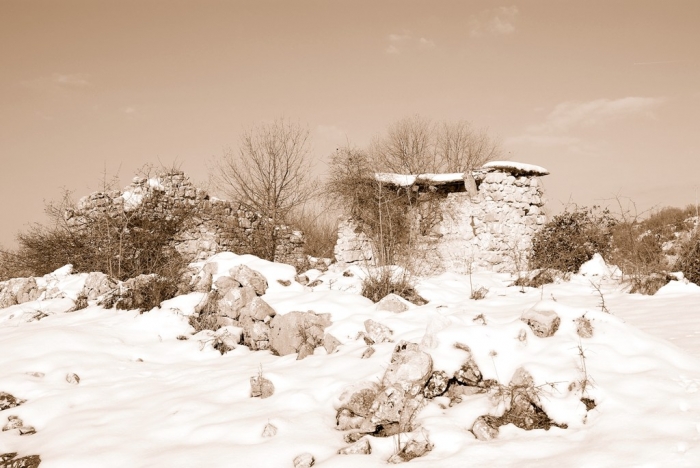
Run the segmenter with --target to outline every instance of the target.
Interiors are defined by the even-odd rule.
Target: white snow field
[[[502,426],[496,440],[480,441],[469,431],[478,415],[498,414],[499,403],[483,393],[465,397],[452,407],[446,397],[436,397],[417,415],[416,422],[434,446],[430,452],[407,463],[417,467],[700,467],[700,287],[676,280],[652,296],[629,294],[606,266],[591,264],[569,280],[537,289],[508,286],[514,279],[506,274],[473,274],[471,285],[490,289],[484,300],[470,300],[470,277],[448,273],[418,281],[417,291],[430,303],[401,313],[378,311],[374,303],[358,294],[363,271],[357,267],[348,268],[353,276],[343,276],[343,270],[307,275],[322,282],[312,289],[296,282],[293,267],[224,252],[209,259],[223,272],[237,264],[245,264],[267,277],[269,288],[263,298],[279,313],[311,310],[332,315],[332,325],[326,330],[343,343],[330,356],[323,347],[299,362],[294,354],[280,357],[240,345],[223,356],[212,348],[208,331],[179,341],[176,337],[193,333],[187,318],[202,297],[201,292],[178,297],[149,312],[107,310],[95,305],[67,314],[87,275],[63,275],[56,283],[68,298],[28,302],[0,310],[0,390],[27,401],[20,406],[0,411],[0,427],[13,415],[37,429],[35,434],[19,435],[17,431],[0,431],[0,453],[18,452],[20,456],[41,455],[41,468],[208,467],[292,467],[295,456],[311,452],[319,467],[383,467],[394,452],[397,437],[368,437],[373,452],[368,455],[339,455],[336,451],[348,445],[335,427],[338,398],[347,386],[364,381],[378,382],[388,366],[394,345],[402,340],[418,343],[433,357],[433,368],[452,374],[464,362],[465,353],[453,346],[457,342],[468,345],[484,377],[508,384],[516,369],[523,366],[535,380],[543,407],[553,420],[569,428],[525,431],[512,425]],[[552,337],[538,338],[519,317],[532,308],[556,311],[562,322]],[[376,353],[367,359],[360,359],[367,345],[356,336],[370,317],[394,330],[394,343],[375,344]],[[265,399],[251,398],[249,378],[260,372],[275,385],[275,394]],[[585,315],[593,325],[593,337],[579,338],[574,320]],[[579,383],[587,376],[591,383],[585,394],[598,405],[587,412]],[[278,428],[274,437],[261,436],[268,422]],[[65,380],[70,372],[80,376],[78,385]],[[599,287],[609,313],[601,312],[601,296],[592,285]],[[36,321],[39,311],[48,316]],[[278,279],[292,282],[285,287]]]

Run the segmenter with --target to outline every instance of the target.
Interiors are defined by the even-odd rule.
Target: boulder
[[[499,424],[493,416],[483,415],[476,419],[472,427],[471,431],[478,440],[485,441],[491,440],[497,438],[499,431]]]
[[[215,281],[214,285],[219,292],[222,297],[226,295],[229,290],[240,287],[240,283],[235,280],[229,276],[221,276]]]
[[[117,281],[105,274],[99,271],[96,271],[89,273],[85,281],[82,294],[91,302],[113,290],[117,287]]]
[[[330,319],[328,314],[317,314],[313,312],[300,312],[296,311],[281,315],[275,315],[270,322],[270,349],[276,354],[281,356],[289,354],[298,353],[305,347],[310,347],[312,350],[319,346],[323,345],[324,333],[324,329],[331,324]]]
[[[388,463],[394,464],[407,462],[411,460],[422,456],[432,450],[433,446],[424,432],[422,432],[412,438],[395,454],[388,459]]]
[[[0,411],[16,407],[26,402],[26,400],[19,399],[8,393],[4,392],[0,392]]]
[[[388,311],[396,313],[406,312],[412,305],[410,302],[395,294],[391,293],[380,300],[375,306],[377,310],[384,311]]]
[[[434,371],[430,377],[423,391],[424,398],[431,399],[443,395],[447,390],[450,378],[446,372],[442,371]]]
[[[26,278],[14,278],[6,281],[0,284],[0,308],[5,308],[13,305],[20,304],[38,299],[43,291],[38,288],[35,278],[30,277]]]
[[[265,426],[262,433],[262,437],[272,437],[276,435],[277,433],[277,427],[272,424],[268,422]]]
[[[372,382],[362,382],[353,385],[345,389],[339,398],[340,402],[339,407],[342,409],[347,409],[356,415],[366,417],[370,415],[372,404],[380,390],[380,386],[376,383]]]
[[[341,455],[350,455],[359,454],[366,455],[372,453],[371,446],[367,438],[362,438],[353,444],[347,447],[340,449],[337,453]]]
[[[393,386],[398,386],[406,393],[411,396],[415,396],[419,394],[425,386],[431,376],[432,370],[432,357],[419,349],[419,345],[402,341],[395,346],[390,365],[386,370],[382,379],[381,385],[386,387]]]
[[[250,303],[253,299],[257,297],[255,290],[251,287],[244,287],[240,288],[232,288],[226,292],[224,296],[218,301],[218,310],[219,314],[229,317],[235,320],[239,317],[241,310]]]
[[[270,349],[270,335],[271,329],[268,323],[261,321],[257,321],[248,316],[242,316],[239,323],[243,330],[243,344],[247,346],[252,350],[265,350]]]
[[[230,269],[229,274],[231,277],[243,286],[249,286],[253,288],[258,296],[262,296],[266,291],[268,286],[267,281],[262,274],[245,265],[239,265]]]
[[[337,348],[337,347],[341,345],[340,341],[332,335],[328,333],[325,333],[323,341],[323,345],[326,350],[327,354],[332,354]]]
[[[374,343],[378,343],[389,342],[393,341],[392,337],[393,331],[388,327],[373,320],[369,319],[364,322],[364,325],[368,335]]]
[[[521,320],[529,326],[535,335],[541,338],[551,337],[555,334],[559,327],[561,321],[556,312],[549,310],[544,310],[530,309],[522,314]]]
[[[308,468],[312,467],[315,463],[315,459],[312,454],[308,453],[304,453],[294,458],[293,462],[294,468]]]
[[[241,309],[240,313],[240,317],[249,316],[254,320],[259,321],[263,321],[269,317],[274,317],[277,313],[269,304],[259,297],[254,297],[246,306]]]

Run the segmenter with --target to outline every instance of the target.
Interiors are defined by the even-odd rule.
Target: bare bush
[[[680,254],[675,266],[675,268],[683,273],[685,278],[694,283],[700,285],[700,233],[697,233],[682,245]]]
[[[413,282],[409,273],[404,270],[398,272],[389,267],[381,267],[374,269],[370,269],[368,274],[363,281],[361,294],[376,303],[389,294],[396,294],[417,305],[423,305],[428,302],[415,291]]]

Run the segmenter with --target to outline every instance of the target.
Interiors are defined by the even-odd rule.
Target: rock
[[[470,386],[477,386],[483,379],[482,374],[473,358],[470,348],[467,346],[459,343],[454,346],[467,352],[467,358],[458,371],[455,372],[454,377],[456,381],[463,385]]]
[[[309,281],[309,279],[307,275],[303,274],[299,275],[298,274],[295,278],[295,281],[302,285],[308,285]]]
[[[222,297],[226,295],[231,289],[238,288],[241,286],[236,280],[229,276],[221,276],[215,281],[214,285],[219,292]]]
[[[428,452],[432,450],[433,446],[428,439],[426,434],[423,431],[421,434],[409,440],[406,444],[400,451],[393,455],[388,459],[388,463],[394,464],[406,462],[424,455]]]
[[[25,426],[22,420],[18,416],[10,415],[8,418],[8,422],[4,427],[3,425],[2,431],[11,431],[15,430],[21,435],[28,435],[35,434],[36,432],[35,428],[31,426]]]
[[[535,335],[541,338],[552,337],[558,329],[561,321],[558,315],[554,311],[548,310],[542,310],[530,309],[522,314],[521,319],[524,322],[530,327]]]
[[[366,455],[372,453],[371,446],[367,438],[362,438],[353,444],[347,447],[340,449],[337,453],[341,455],[346,455],[361,454]]]
[[[66,381],[71,384],[74,385],[78,385],[80,381],[80,377],[76,374],[74,373],[70,373],[66,375]]]
[[[327,354],[331,354],[342,344],[339,340],[329,333],[325,333],[323,341],[323,345],[326,350]]]
[[[442,371],[434,371],[430,377],[426,385],[423,390],[423,394],[425,398],[430,399],[443,395],[447,390],[449,382],[449,377],[446,372]]]
[[[268,317],[272,317],[276,315],[276,312],[269,304],[259,297],[254,297],[240,312],[240,316],[250,316],[253,320],[260,321],[264,321]]]
[[[235,288],[231,288],[217,303],[218,313],[233,319],[238,319],[242,309],[245,307],[257,297],[254,288],[247,286],[249,287]]]
[[[276,435],[277,433],[277,427],[270,423],[267,423],[264,428],[262,433],[262,437],[272,437]]]
[[[17,452],[12,452],[10,453],[0,454],[0,468],[38,468],[41,462],[41,459],[39,455],[34,455],[17,458]]]
[[[117,287],[118,283],[116,280],[101,272],[90,272],[87,277],[81,293],[89,300],[95,300],[113,290]]]
[[[25,400],[19,399],[8,393],[4,392],[0,392],[0,411],[13,408],[21,405],[27,401]]]
[[[585,315],[575,319],[576,331],[579,337],[584,338],[591,338],[593,335],[593,327],[591,322]]]
[[[375,350],[372,346],[368,346],[363,352],[361,356],[361,359],[367,359],[371,357],[375,352]]]
[[[430,355],[420,350],[418,344],[401,341],[395,348],[391,359],[391,363],[385,372],[380,385],[387,387],[392,386],[398,386],[409,395],[413,396],[418,395],[426,384],[431,375],[432,369],[432,359]]]
[[[36,300],[40,296],[43,291],[38,288],[35,278],[30,277],[28,278],[13,278],[0,284],[0,308],[5,308],[14,305]]]
[[[344,433],[343,439],[345,442],[351,444],[356,442],[366,436],[366,432],[357,431],[359,432],[349,432],[345,434]]]
[[[251,393],[251,397],[259,397],[263,399],[270,397],[274,394],[274,386],[272,382],[261,375],[250,377]]]
[[[478,440],[485,441],[491,440],[497,438],[499,431],[499,426],[494,417],[487,415],[482,415],[476,419],[472,427],[471,431]]]
[[[286,314],[274,316],[270,322],[270,349],[276,354],[281,356],[300,352],[303,346],[310,347],[312,351],[316,347],[324,344],[324,329],[331,324],[328,316],[323,314],[317,314],[310,311],[308,312],[290,312]],[[309,353],[307,349],[304,353]]]
[[[393,331],[385,325],[381,324],[370,319],[369,319],[364,322],[364,325],[368,335],[373,341],[375,343],[392,342]]]
[[[394,312],[399,313],[404,312],[408,310],[412,304],[398,295],[391,293],[380,300],[375,306],[377,310]]]
[[[249,286],[253,288],[258,296],[264,295],[268,286],[267,281],[263,275],[256,271],[245,265],[239,265],[230,269],[229,275],[244,287]]]
[[[243,330],[243,344],[247,346],[252,350],[265,350],[270,349],[270,345],[271,331],[270,326],[267,322],[253,320],[250,316],[242,316],[239,323]]]
[[[312,467],[315,463],[315,459],[312,454],[308,453],[304,453],[294,458],[293,462],[294,468],[308,468]]]
[[[366,417],[370,415],[372,404],[380,390],[379,384],[371,382],[362,382],[351,386],[345,389],[339,398],[340,402],[339,406],[342,410],[344,408],[349,410],[354,414]]]
[[[338,411],[336,418],[336,429],[342,431],[360,429],[365,421],[365,417],[357,415],[353,413],[347,409],[343,408]]]

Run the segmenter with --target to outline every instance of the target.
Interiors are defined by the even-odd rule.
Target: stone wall
[[[196,260],[203,260],[216,253],[226,251],[237,253],[252,253],[265,239],[260,237],[270,222],[259,214],[247,209],[239,203],[210,197],[205,190],[195,187],[183,172],[171,171],[152,178],[135,177],[131,183],[121,191],[117,190],[93,193],[80,199],[75,210],[66,212],[66,218],[69,224],[77,227],[88,217],[97,213],[126,214],[139,205],[144,198],[155,194],[159,195],[155,210],[168,210],[186,206],[192,209],[192,215],[183,230],[179,232],[174,240],[174,245],[179,252]],[[286,226],[276,226],[275,231],[277,246],[275,252],[275,261],[297,265],[302,265],[306,262],[303,233]]]
[[[484,270],[503,272],[526,268],[528,251],[535,233],[545,222],[543,187],[538,177],[549,174],[544,168],[516,163],[501,162],[489,164],[456,181],[444,177],[441,185],[427,180],[422,182],[419,176],[410,188],[415,191],[428,190],[443,194],[430,208],[432,217],[437,214],[437,220],[428,233],[419,234],[419,230],[415,229],[415,244],[412,248],[413,267],[423,273],[436,273],[451,271],[462,273]],[[335,252],[337,262],[373,264],[372,243],[354,220],[345,217],[340,224]],[[414,225],[418,225],[427,210],[419,204],[409,212]]]

